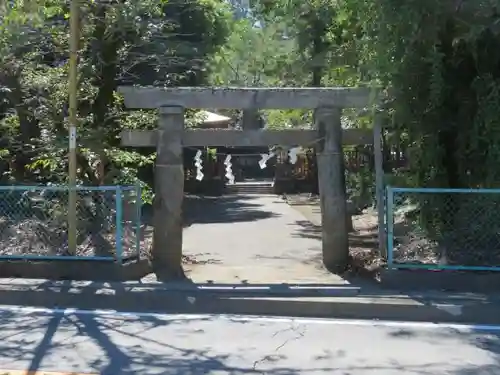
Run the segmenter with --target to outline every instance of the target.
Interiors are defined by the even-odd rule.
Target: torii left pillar
[[[181,279],[185,277],[182,266],[183,220],[182,210],[184,191],[184,175],[183,158],[182,137],[184,129],[184,108],[176,106],[164,106],[159,108],[159,126],[157,140],[157,151],[155,171],[155,196],[153,204],[154,210],[154,226],[153,243],[150,258],[153,271],[159,279]]]

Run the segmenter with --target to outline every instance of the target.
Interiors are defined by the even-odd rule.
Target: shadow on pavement
[[[184,195],[183,207],[184,226],[187,227],[193,224],[206,224],[247,222],[260,220],[279,216],[275,213],[264,209],[262,205],[255,202],[255,198],[251,196],[240,195],[236,196],[218,196],[214,197],[206,196]],[[142,223],[148,226],[153,225],[153,209],[152,205],[144,205],[142,209]]]
[[[382,362],[373,364],[363,361],[345,366],[339,363],[338,368],[313,368],[306,371],[295,368],[280,367],[280,361],[287,358],[277,354],[271,358],[262,360],[269,361],[273,369],[260,370],[257,361],[250,365],[235,366],[235,356],[241,355],[245,360],[245,353],[237,354],[227,349],[227,354],[214,354],[209,345],[202,349],[191,349],[189,342],[206,333],[201,329],[190,328],[186,319],[162,318],[153,314],[139,317],[133,315],[117,317],[112,315],[95,316],[91,313],[64,311],[68,307],[94,309],[112,308],[123,312],[124,307],[134,307],[133,311],[143,312],[151,309],[152,292],[133,293],[127,303],[115,303],[117,298],[126,298],[123,294],[126,288],[114,290],[115,295],[95,295],[91,285],[83,288],[76,294],[74,286],[63,282],[59,288],[54,288],[53,283],[48,283],[25,293],[22,300],[36,306],[58,307],[58,312],[17,312],[13,310],[0,310],[1,332],[0,357],[2,364],[11,363],[17,367],[23,366],[30,371],[42,370],[47,371],[80,371],[83,363],[87,372],[106,375],[129,374],[172,374],[177,375],[210,373],[291,375],[307,373],[335,373],[339,371],[350,374],[395,372],[434,375],[437,369],[447,365],[420,359],[413,365],[398,363],[397,353],[391,353],[389,346]],[[389,328],[386,337],[404,340],[418,339],[429,342],[446,339],[461,340],[488,352],[495,363],[482,366],[466,367],[451,372],[457,375],[498,374],[500,363],[500,342],[498,334],[462,332],[454,329],[420,330],[401,328]],[[186,346],[180,347],[160,338],[152,332],[156,328],[169,325],[177,325],[180,333],[185,335]],[[74,294],[79,302],[76,306],[66,303],[54,305],[54,295],[67,295]],[[182,298],[171,295],[162,295],[163,305],[178,304]],[[195,312],[198,302],[185,301],[192,307],[184,306],[184,312]],[[192,318],[198,321],[212,321],[215,317],[209,315]],[[8,302],[7,293],[2,294],[1,303]],[[105,303],[106,299],[115,301],[112,307]],[[202,306],[209,301],[208,297],[200,301]],[[126,330],[127,321],[135,328]],[[346,356],[339,353],[332,353],[328,356]],[[364,306],[364,310],[373,310],[371,306]],[[425,356],[425,353],[415,353],[415,356]],[[156,297],[157,309],[161,307]],[[93,304],[88,298],[93,295]],[[243,325],[248,322],[236,321]],[[48,364],[55,369],[47,369]],[[65,353],[56,357],[57,353]],[[224,300],[218,299],[217,304]]]
[[[256,199],[251,196],[239,195],[237,196],[205,197],[191,196],[184,197],[184,220],[185,226],[189,226],[193,224],[233,223],[255,221],[279,216],[276,213],[265,210],[261,204],[255,203]]]
[[[472,365],[461,368],[452,372],[455,375],[492,375],[500,373],[500,332],[484,329],[474,329],[473,327],[469,329],[442,329],[438,331],[434,330],[423,330],[419,331],[407,328],[402,328],[394,329],[387,334],[392,338],[396,338],[400,340],[417,340],[426,342],[433,345],[442,340],[459,340],[467,343],[477,348],[484,350],[490,358],[491,363],[480,366]],[[428,372],[419,370],[418,374],[435,374],[429,370]]]
[[[185,319],[161,319],[154,316],[106,317],[67,311],[61,311],[53,313],[32,312],[22,313],[2,309],[0,313],[1,332],[0,357],[2,365],[20,369],[28,373],[56,371],[79,374],[84,373],[107,375],[144,374],[165,374],[180,375],[218,373],[231,374],[255,374],[263,373],[256,368],[259,363],[238,366],[234,362],[249,363],[236,358],[237,354],[229,350],[232,345],[228,342],[227,354],[215,354],[211,348],[193,349],[189,342],[204,334],[204,330],[191,328]],[[153,333],[153,330],[172,325],[177,326],[181,333],[188,336],[184,347],[175,345]],[[264,373],[275,375],[297,375],[303,373],[300,369],[281,367],[276,364],[276,368]],[[204,318],[196,317],[197,322],[215,320],[210,315]],[[331,373],[331,368],[317,368],[312,371]],[[135,329],[127,330],[126,323],[132,324]],[[246,324],[246,321],[235,321],[231,323]]]
[[[345,273],[338,275],[350,284],[354,286],[373,287],[379,287],[381,286],[376,279],[377,277],[378,266],[372,267],[378,257],[378,242],[376,234],[368,234],[355,231],[349,235],[350,263]],[[294,222],[296,229],[293,234],[293,237],[315,239],[321,242],[322,230],[321,225],[316,225],[307,220],[302,220]],[[311,261],[317,264],[322,264],[322,254],[320,253]]]
[[[471,344],[488,352],[489,352],[494,359],[496,363],[494,364],[486,365],[478,367],[479,366],[472,366],[464,368],[455,373],[458,375],[484,375],[491,374],[491,375],[500,373],[500,333],[496,332],[497,333],[489,333],[487,336],[483,335],[476,334],[475,337],[467,338]]]
[[[349,246],[364,249],[368,251],[376,250],[378,248],[378,244],[377,233],[359,233],[355,231],[349,234]],[[322,233],[322,229],[320,225],[316,225],[307,220],[302,220],[294,222],[299,228],[294,232],[293,236],[303,238],[307,238],[321,240]]]

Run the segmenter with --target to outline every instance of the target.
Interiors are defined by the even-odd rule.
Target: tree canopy
[[[118,135],[123,128],[152,128],[156,116],[146,111],[126,112],[116,90],[118,84],[174,85],[347,86],[382,86],[385,94],[384,110],[390,129],[386,137],[396,136],[410,151],[411,170],[403,183],[418,186],[475,187],[497,186],[497,124],[499,59],[498,14],[495,1],[367,0],[256,0],[247,7],[243,1],[201,0],[82,1],[79,96],[79,179],[82,184],[129,183],[137,178],[137,169],[152,162],[154,155],[120,149]],[[68,0],[25,1],[16,0],[0,4],[0,153],[3,178],[21,182],[66,182],[68,19]],[[310,121],[309,114],[298,111],[269,111],[265,115],[270,127],[300,126]],[[351,126],[370,126],[371,118],[354,120]]]
[[[81,2],[81,40],[79,56],[78,157],[78,183],[85,185],[136,183],[139,168],[153,162],[155,156],[119,148],[119,132],[126,128],[155,128],[156,116],[154,112],[140,111],[126,112],[116,89],[121,84],[164,85],[199,85],[207,82],[207,60],[227,39],[231,17],[230,9],[222,1],[212,0],[183,1],[179,0],[151,0],[125,1],[95,1]],[[68,85],[69,1],[56,0],[30,1],[17,0],[0,4],[0,167],[3,181],[19,183],[65,183],[67,176],[67,149]]]

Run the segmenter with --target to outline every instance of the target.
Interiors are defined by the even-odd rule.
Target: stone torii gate
[[[151,259],[153,270],[159,278],[168,279],[183,278],[182,261],[183,224],[182,211],[184,188],[183,147],[222,146],[267,146],[278,145],[289,146],[308,145],[320,139],[316,144],[322,219],[322,252],[324,266],[333,271],[343,269],[347,263],[349,251],[348,246],[348,231],[346,225],[346,202],[342,144],[373,144],[373,139],[370,131],[358,129],[341,129],[342,108],[363,108],[369,105],[370,89],[358,88],[188,88],[120,87],[119,92],[123,94],[126,107],[133,109],[159,109],[159,129],[154,131],[131,130],[122,132],[122,146],[157,147],[155,176],[154,229]],[[315,109],[315,130],[226,130],[184,129],[184,108],[205,109],[217,108],[250,110],[261,109]]]

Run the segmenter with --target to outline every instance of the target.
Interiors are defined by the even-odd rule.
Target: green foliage
[[[229,8],[220,0],[198,0],[187,2],[180,0],[126,0],[118,2],[81,1],[81,39],[79,59],[78,183],[88,185],[145,183],[137,180],[141,170],[151,165],[154,160],[153,150],[120,149],[120,132],[124,129],[152,129],[156,127],[156,115],[154,111],[125,111],[122,99],[115,93],[118,84],[197,85],[205,83],[207,60],[227,38],[230,17]],[[65,183],[67,176],[68,75],[69,1],[59,0],[25,1],[17,0],[0,4],[0,171],[4,174],[3,179],[18,183]],[[188,111],[188,125],[199,121],[192,111]]]
[[[157,118],[152,111],[125,111],[116,90],[117,84],[194,85],[202,84],[266,86],[343,86],[378,85],[384,88],[386,112],[392,127],[386,136],[386,142],[401,142],[409,147],[410,170],[393,178],[418,187],[496,187],[500,182],[497,166],[500,158],[500,121],[497,113],[500,103],[500,44],[496,1],[484,0],[469,1],[359,0],[260,0],[252,3],[252,16],[241,19],[231,18],[229,5],[221,0],[140,0],[126,0],[107,5],[97,1],[82,2],[79,109],[79,181],[85,184],[131,182],[138,170],[152,164],[154,157],[142,150],[124,150],[119,147],[119,132],[124,129],[153,129]],[[68,1],[58,0],[26,1],[17,0],[0,4],[0,166],[18,181],[66,182],[67,110]],[[274,128],[302,126],[311,122],[311,114],[303,111],[268,111],[264,114],[268,126]],[[344,119],[348,126],[371,127],[372,116],[360,117],[346,110]],[[201,120],[195,112],[189,112],[187,122],[191,127]]]
[[[363,27],[363,40],[359,45],[363,51],[365,69],[370,72],[370,78],[381,83],[390,90],[390,98],[396,127],[407,133],[411,149],[412,174],[416,176],[414,183],[418,186],[451,187],[490,187],[499,185],[500,177],[495,166],[499,161],[498,143],[500,135],[498,124],[499,79],[500,47],[497,24],[499,19],[494,2],[480,0],[475,2],[433,1],[402,1],[396,8],[393,1],[386,0],[375,3],[363,0],[344,0],[344,6],[351,12],[358,15]]]
[[[281,86],[287,84],[287,70],[293,62],[295,44],[294,40],[287,40],[279,37],[280,25],[273,25],[262,28],[252,24],[252,20],[242,19],[234,22],[231,28],[231,33],[226,43],[213,57],[210,68],[211,72],[211,80],[214,85],[269,86]]]
[[[360,76],[358,69],[359,54],[355,44],[361,31],[355,18],[352,14],[346,11],[337,1],[325,0],[302,1],[296,0],[282,0],[274,1],[260,0],[255,3],[255,10],[265,19],[264,24],[272,24],[277,21],[285,25],[284,35],[288,38],[295,40],[297,44],[297,49],[295,59],[295,69],[300,71],[300,77],[294,82],[303,85],[319,86],[323,85],[354,86],[359,84]]]
[[[305,112],[302,110],[268,110],[266,118],[268,129],[298,128],[303,128],[312,122],[311,116],[311,112]]]
[[[386,144],[398,143],[408,148],[410,165],[409,170],[390,176],[394,183],[420,187],[482,188],[497,187],[500,182],[500,173],[497,167],[500,161],[500,122],[498,113],[500,106],[500,38],[498,0],[459,1],[407,0],[314,0],[310,1],[288,0],[260,0],[253,3],[253,11],[263,27],[257,30],[247,23],[243,31],[237,28],[233,29],[232,48],[225,47],[219,60],[230,59],[257,67],[253,70],[245,67],[249,79],[229,81],[244,84],[255,83],[255,72],[265,72],[266,79],[259,82],[273,82],[272,76],[279,77],[277,82],[291,86],[356,86],[361,85],[382,86],[384,95],[384,108],[391,127],[385,136]],[[270,127],[289,127],[308,121],[306,114],[295,111],[271,111],[266,115]],[[280,51],[272,43],[286,39],[293,48],[285,59],[279,52],[270,63],[266,47]],[[371,127],[372,116],[361,119],[346,110],[346,121],[350,126]],[[268,43],[259,48],[248,35],[264,34],[269,26],[274,37],[267,36]],[[457,202],[446,202],[448,216],[464,211]],[[222,82],[231,75],[219,69],[218,82]],[[287,76],[266,67],[287,69]],[[256,62],[261,56],[266,56],[263,60]]]
[[[359,19],[363,32],[358,45],[363,58],[362,65],[369,79],[387,88],[387,102],[393,122],[393,131],[404,135],[409,146],[410,169],[404,178],[407,185],[419,187],[471,188],[496,188],[500,182],[500,174],[497,167],[500,161],[500,130],[498,116],[500,101],[500,50],[498,2],[486,0],[468,1],[415,1],[407,0],[396,3],[391,0],[374,1],[364,0],[344,0],[342,6]],[[463,226],[473,211],[484,214],[491,211],[491,201],[476,202],[474,207],[453,195],[442,194],[431,198],[422,197],[415,202],[419,207],[419,220],[431,238],[437,234],[442,240],[459,227],[461,236],[478,239],[471,225]]]

